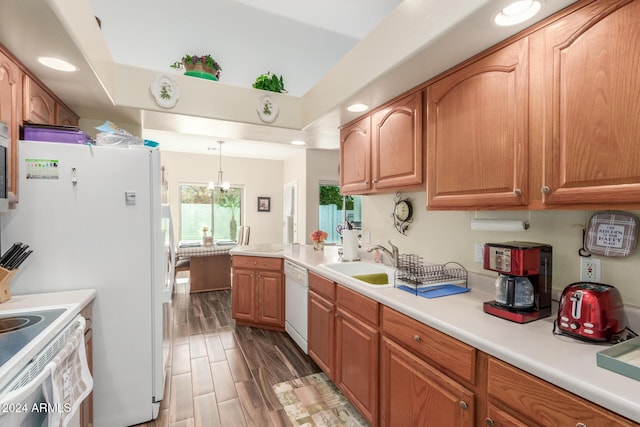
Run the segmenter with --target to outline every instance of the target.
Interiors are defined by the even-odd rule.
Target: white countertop
[[[0,390],[6,386],[20,371],[36,355],[74,319],[96,296],[96,291],[92,289],[82,290],[25,295],[16,295],[9,300],[0,304],[0,316],[46,309],[63,308],[67,309],[41,333],[0,368]]]
[[[285,258],[371,298],[449,335],[484,352],[632,420],[640,423],[640,382],[597,366],[596,353],[610,346],[580,341],[566,336],[559,336],[552,333],[556,312],[547,318],[525,324],[518,324],[484,313],[482,303],[493,299],[493,294],[485,285],[474,287],[473,274],[469,281],[470,292],[433,299],[422,298],[394,288],[377,288],[369,286],[355,279],[348,279],[319,265],[338,261],[337,247],[326,246],[324,251],[315,251],[312,246],[301,245],[299,253],[292,253],[290,246],[277,252],[254,251],[250,246],[234,248],[231,255],[269,256]]]

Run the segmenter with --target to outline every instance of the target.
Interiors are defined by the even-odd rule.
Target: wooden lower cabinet
[[[489,415],[485,421],[490,426],[527,426],[531,425],[552,426],[586,426],[590,427],[625,426],[637,426],[639,425],[581,398],[495,358],[490,358],[488,362],[488,372],[487,391],[489,403]]]
[[[338,315],[336,323],[336,377],[335,382],[338,387],[371,425],[377,425],[378,415],[378,383],[379,371],[378,366],[379,354],[379,334],[378,329],[357,318],[342,307],[338,307]]]
[[[380,425],[392,427],[433,426],[473,426],[475,417],[475,393],[445,375],[425,361],[410,352],[388,338],[383,336],[381,349],[380,408]]]
[[[335,307],[334,303],[322,297],[316,293],[310,290],[309,292],[308,307],[309,328],[308,335],[308,354],[333,382],[335,382],[335,348],[334,341],[335,319],[334,313]]]
[[[232,261],[233,271],[232,304],[232,316],[238,324],[259,327],[276,330],[284,331],[284,309],[285,297],[283,263],[282,259],[245,256],[234,256]]]

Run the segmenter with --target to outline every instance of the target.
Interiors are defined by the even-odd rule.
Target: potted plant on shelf
[[[283,93],[287,92],[284,86],[283,80],[283,76],[277,76],[269,71],[265,74],[258,76],[252,86],[253,88],[265,90],[279,93]]]
[[[221,68],[219,64],[213,59],[211,55],[207,54],[202,56],[194,55],[186,55],[182,57],[181,61],[178,61],[171,65],[172,68],[185,70],[185,75],[203,78],[216,81],[220,79]]]

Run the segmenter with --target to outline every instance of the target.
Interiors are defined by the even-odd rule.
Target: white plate
[[[276,118],[279,112],[277,102],[269,95],[265,95],[260,97],[257,104],[257,111],[260,118],[263,122],[269,123],[273,122]]]
[[[176,104],[179,98],[179,91],[178,86],[171,76],[164,74],[159,74],[151,85],[150,89],[155,101],[160,107],[167,108],[173,108]]]

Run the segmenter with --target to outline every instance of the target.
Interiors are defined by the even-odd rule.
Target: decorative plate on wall
[[[279,112],[277,102],[269,95],[265,95],[259,98],[257,106],[257,111],[260,118],[263,122],[268,123],[273,122],[276,118]]]
[[[176,104],[179,98],[179,91],[177,83],[173,79],[172,77],[166,74],[159,74],[151,85],[150,90],[156,103],[163,108],[173,108]]]

